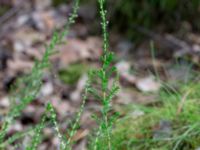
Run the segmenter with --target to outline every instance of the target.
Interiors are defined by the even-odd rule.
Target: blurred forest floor
[[[120,77],[120,85],[121,89],[118,95],[113,102],[114,111],[120,112],[122,118],[127,112],[122,108],[128,105],[136,103],[146,105],[151,105],[156,104],[159,91],[162,86],[162,81],[167,83],[177,89],[180,87],[178,83],[191,81],[199,71],[200,35],[198,32],[192,32],[189,22],[183,22],[181,30],[177,32],[169,33],[152,31],[142,26],[134,26],[132,30],[136,30],[143,35],[142,40],[136,42],[128,38],[117,30],[110,29],[110,40],[111,48],[116,54],[115,64],[117,67]],[[24,110],[21,116],[12,127],[9,132],[9,136],[16,132],[24,130],[30,126],[39,122],[46,103],[51,101],[57,112],[59,121],[64,132],[69,124],[68,120],[73,118],[81,102],[81,94],[87,79],[87,73],[89,69],[99,66],[99,58],[102,53],[102,40],[100,36],[100,26],[96,24],[99,22],[96,18],[98,11],[94,5],[86,3],[80,6],[78,13],[79,16],[76,23],[70,30],[69,36],[66,38],[66,42],[56,47],[59,52],[51,58],[52,66],[46,73],[43,79],[43,85],[37,99]],[[34,0],[29,2],[17,0],[14,1],[0,0],[0,98],[0,120],[7,113],[9,106],[9,95],[12,90],[11,85],[15,82],[17,78],[29,72],[33,66],[35,60],[41,59],[45,49],[45,43],[48,43],[55,28],[61,31],[71,10],[71,4],[63,4],[53,8],[49,0]],[[73,140],[78,141],[73,150],[82,150],[86,149],[87,137],[95,125],[95,121],[91,119],[92,112],[96,112],[100,109],[97,100],[89,99],[81,119],[81,126]],[[55,150],[58,142],[58,138],[53,136],[53,132],[51,128],[44,129],[45,141],[40,146],[39,150]]]

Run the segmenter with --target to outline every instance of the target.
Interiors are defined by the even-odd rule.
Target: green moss
[[[88,71],[88,66],[84,64],[83,64],[75,63],[77,64],[72,64],[70,65],[66,68],[59,71],[59,76],[60,80],[61,80],[66,84],[68,84],[72,85],[76,84],[79,79],[82,75]]]

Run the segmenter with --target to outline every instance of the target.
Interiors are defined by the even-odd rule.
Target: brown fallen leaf
[[[89,134],[89,130],[87,129],[79,129],[73,137],[72,139],[73,141],[77,141],[84,138],[85,137]]]

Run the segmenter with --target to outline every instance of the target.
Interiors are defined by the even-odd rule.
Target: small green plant
[[[94,139],[91,144],[91,149],[94,150],[111,150],[113,149],[111,139],[112,130],[112,126],[114,121],[115,116],[110,116],[109,113],[111,111],[112,105],[111,107],[111,102],[114,97],[118,91],[119,89],[117,81],[118,81],[116,68],[112,65],[114,55],[113,53],[109,51],[108,34],[107,28],[108,24],[106,17],[107,12],[105,9],[105,0],[99,0],[100,12],[101,19],[102,21],[101,23],[103,35],[103,55],[101,58],[102,63],[102,67],[101,68],[97,70],[93,70],[91,73],[91,79],[95,79],[95,81],[93,81],[94,86],[89,89],[89,93],[93,95],[97,100],[99,100],[102,105],[101,114],[102,118],[100,118],[95,115],[94,116],[94,117],[99,125],[99,128],[97,129],[95,141]],[[110,83],[110,79],[114,74],[116,76],[115,79],[112,83]],[[105,145],[100,145],[99,140],[101,140],[103,139],[107,142],[103,144]]]

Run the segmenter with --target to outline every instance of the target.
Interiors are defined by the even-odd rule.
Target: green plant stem
[[[112,148],[111,141],[110,128],[108,118],[108,112],[110,109],[110,100],[108,97],[107,92],[109,88],[108,89],[109,74],[108,76],[109,65],[111,64],[111,60],[113,59],[108,59],[112,57],[111,55],[112,55],[108,50],[109,45],[108,40],[108,33],[107,29],[108,23],[106,19],[106,15],[107,13],[104,7],[105,3],[105,0],[99,0],[100,10],[100,14],[102,22],[101,23],[103,35],[103,48],[102,65],[102,69],[100,70],[101,74],[101,80],[103,96],[103,108],[102,112],[103,118],[105,125],[105,129],[107,142],[108,150],[111,150]]]
[[[99,141],[100,132],[101,130],[102,129],[98,128],[96,136],[94,142],[94,150],[97,150],[97,146]]]
[[[103,109],[104,110],[103,113],[104,120],[105,124],[106,132],[108,143],[108,149],[111,150],[112,149],[111,146],[111,140],[109,128],[108,121],[108,110],[109,110],[108,106],[104,104]],[[107,100],[106,97],[106,93],[104,90],[103,95],[103,100],[106,101]]]
[[[34,133],[35,133],[33,138],[31,139],[33,139],[31,145],[27,147],[26,146],[26,150],[36,150],[38,145],[41,141],[41,134],[42,130],[45,126],[46,119],[46,115],[45,114],[42,118],[41,123],[37,126],[35,128]]]
[[[88,90],[89,83],[88,85],[89,80],[88,82],[87,80],[87,84],[86,84],[84,93],[82,103],[80,108],[76,116],[76,119],[69,134],[69,137],[66,144],[69,148],[69,150],[71,150],[71,147],[69,146],[74,135],[75,135],[76,131],[77,128],[80,120],[81,115],[83,112],[87,98]]]
[[[57,116],[55,111],[51,103],[48,103],[47,106],[47,111],[50,112],[50,118],[54,126],[54,129],[60,141],[60,148],[61,150],[65,150],[67,148],[66,141],[65,143],[64,138],[61,132],[60,131],[58,123],[56,119],[57,119]]]

